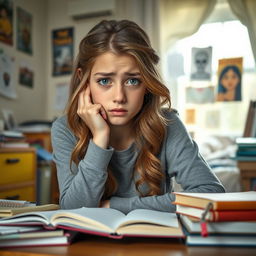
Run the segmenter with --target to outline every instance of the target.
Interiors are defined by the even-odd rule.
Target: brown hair
[[[161,194],[160,185],[163,180],[163,174],[160,161],[157,157],[166,133],[166,120],[162,110],[162,106],[167,104],[170,109],[170,98],[169,91],[166,86],[162,83],[156,68],[159,58],[151,46],[147,35],[136,23],[126,20],[117,21],[113,20],[108,21],[104,20],[91,29],[87,35],[81,41],[79,47],[79,51],[74,68],[71,83],[69,103],[67,110],[68,122],[70,128],[74,133],[77,138],[77,143],[72,153],[71,160],[77,164],[84,156],[86,152],[89,140],[92,136],[90,130],[82,120],[77,113],[79,93],[83,90],[89,78],[91,70],[96,58],[103,53],[110,51],[119,54],[127,54],[134,57],[137,63],[141,73],[142,79],[146,86],[148,92],[145,96],[143,105],[141,110],[134,119],[135,139],[135,143],[139,151],[138,157],[136,161],[135,172],[138,172],[140,178],[136,182],[136,188],[141,196],[157,195]],[[109,173],[105,188],[104,199],[109,197],[116,191],[117,185],[109,167]],[[147,194],[142,194],[140,188],[145,182],[149,188]],[[81,82],[78,73],[78,67],[82,70],[84,82]]]

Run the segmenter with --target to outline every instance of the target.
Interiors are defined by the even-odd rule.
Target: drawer
[[[35,153],[33,152],[20,152],[16,153],[1,153],[0,156],[0,185],[3,184],[15,183],[30,180],[35,180],[35,172],[36,164]]]
[[[35,190],[34,186],[28,186],[26,187],[8,190],[0,192],[0,198],[3,199],[11,199],[20,200],[35,201]]]

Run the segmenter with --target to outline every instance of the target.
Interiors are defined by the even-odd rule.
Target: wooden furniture
[[[0,198],[5,199],[15,199],[20,200],[35,201],[36,197],[36,153],[34,148],[0,148]]]
[[[84,236],[80,237],[79,241],[75,241],[72,245],[68,246],[38,247],[11,249],[0,249],[0,256],[38,256],[64,255],[76,256],[95,255],[93,256],[102,255],[136,256],[178,256],[220,256],[218,255],[233,256],[244,255],[249,256],[256,255],[256,248],[238,247],[240,248],[232,247],[188,247],[181,241],[177,239],[136,238],[128,238],[121,240],[114,240],[112,239],[94,236]]]
[[[256,190],[256,161],[238,161],[238,167],[240,170],[241,182],[243,191]]]
[[[43,148],[50,152],[52,152],[51,137],[50,129],[49,131],[39,132],[23,132],[28,142],[41,145]],[[58,204],[59,202],[59,193],[57,177],[57,173],[55,164],[52,162],[51,164],[50,162],[51,168],[51,186],[50,184],[51,189],[50,203],[53,203]]]

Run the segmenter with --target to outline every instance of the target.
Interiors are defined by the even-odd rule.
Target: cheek
[[[135,93],[131,95],[130,96],[130,102],[132,102],[133,107],[137,109],[139,108],[140,109],[142,107],[144,100],[145,91],[143,91],[141,92]]]

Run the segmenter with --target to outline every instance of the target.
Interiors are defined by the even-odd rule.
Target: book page
[[[173,193],[179,195],[184,196],[198,198],[206,199],[214,201],[256,201],[256,191],[250,191],[246,192],[242,192],[224,193],[196,193],[178,192]]]
[[[35,212],[23,213],[19,214],[9,217],[7,217],[0,219],[0,224],[18,224],[16,225],[23,224],[29,224],[33,223],[40,224],[49,225],[51,216],[55,214],[55,213],[59,211],[44,211],[40,212]]]
[[[142,223],[155,224],[165,226],[178,228],[179,226],[178,220],[177,217],[175,213],[162,212],[151,210],[142,209],[138,209],[136,210],[131,211],[133,212],[128,213],[126,217],[119,221],[118,226],[123,226],[128,225],[134,223]]]
[[[115,228],[118,224],[126,215],[117,210],[109,208],[91,208],[81,207],[83,208],[68,210],[63,210],[59,211],[53,216],[52,221],[53,224],[56,225],[79,226],[83,228],[87,228],[91,230],[99,231],[114,232]]]

